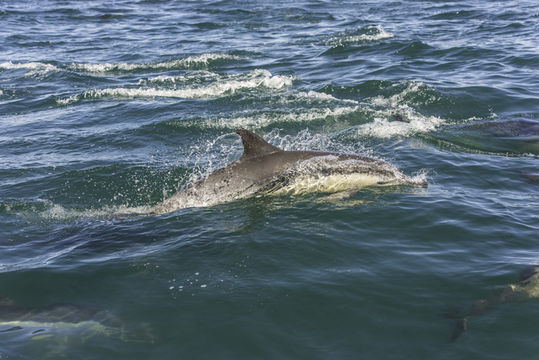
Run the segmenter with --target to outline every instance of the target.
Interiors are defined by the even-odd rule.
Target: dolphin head
[[[535,275],[539,276],[539,266],[532,266],[523,270],[520,275],[520,281],[528,279],[534,276]]]

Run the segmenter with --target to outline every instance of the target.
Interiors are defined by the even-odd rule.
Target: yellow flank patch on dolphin
[[[54,337],[54,335],[52,334],[41,334],[39,335],[34,336],[30,339],[34,340],[38,340],[36,341],[50,339]]]
[[[50,322],[28,321],[20,321],[15,320],[11,321],[0,321],[0,326],[6,326],[26,328],[80,328],[88,326],[91,327],[100,327],[105,328],[107,327],[98,322],[92,320],[88,321],[84,321],[76,323],[68,322]]]
[[[297,195],[317,192],[322,193],[335,193],[343,191],[354,190],[369,186],[376,185],[381,181],[381,177],[372,175],[359,173],[353,173],[351,174],[334,174],[323,176],[313,176],[305,175],[296,177],[289,183],[284,186],[273,191],[272,194],[281,195]]]

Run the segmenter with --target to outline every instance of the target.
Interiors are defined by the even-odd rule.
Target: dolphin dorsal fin
[[[242,139],[244,150],[240,160],[248,158],[256,157],[276,152],[282,151],[282,150],[270,144],[263,139],[259,136],[250,131],[243,129],[237,129],[236,133],[240,135]]]

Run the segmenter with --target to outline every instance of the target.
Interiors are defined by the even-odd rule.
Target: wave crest
[[[57,103],[61,105],[66,105],[80,101],[84,99],[95,99],[107,97],[148,98],[164,97],[165,98],[183,98],[187,99],[204,98],[216,98],[233,95],[238,92],[253,90],[265,90],[274,91],[284,89],[292,85],[295,78],[291,76],[273,75],[268,71],[258,69],[244,74],[228,75],[220,75],[212,73],[202,73],[203,78],[207,83],[199,85],[190,86],[190,76],[161,76],[139,81],[139,84],[143,83],[162,84],[171,84],[174,86],[143,87],[127,88],[127,87],[95,89],[85,91],[67,98],[57,99]],[[188,85],[182,84],[187,81]],[[179,89],[176,85],[180,85]]]
[[[10,70],[14,70],[23,69],[28,71],[24,76],[29,76],[44,75],[48,73],[60,71],[61,69],[51,64],[39,62],[14,63],[10,61],[8,62],[4,62],[0,63],[0,69]]]
[[[195,56],[190,56],[185,58],[175,59],[163,62],[151,63],[100,63],[92,64],[88,63],[72,64],[68,67],[70,70],[87,72],[99,74],[103,73],[126,72],[149,70],[181,70],[202,69],[207,68],[214,64],[221,62],[236,61],[246,60],[247,58],[241,56],[217,53],[208,53]]]

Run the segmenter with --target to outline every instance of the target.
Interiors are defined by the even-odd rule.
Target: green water
[[[457,308],[464,312],[477,300],[499,293],[497,286],[517,282],[521,270],[539,263],[538,221],[539,87],[539,14],[533,1],[495,3],[482,1],[448,2],[238,2],[225,0],[214,2],[129,1],[72,3],[59,1],[0,2],[0,160],[0,296],[0,359],[535,359],[539,351],[539,300],[507,303],[468,319],[468,330],[452,342],[453,323],[445,314]],[[427,188],[401,185],[363,188],[353,193],[321,193],[255,196],[212,205],[175,209],[160,215],[130,214],[125,210],[155,206],[186,186],[237,159],[243,151],[236,127],[250,129],[285,150],[316,150],[376,157],[394,165],[406,176],[426,178]],[[59,322],[14,326],[6,321],[12,309],[5,297],[21,308],[43,311],[68,303],[82,322],[63,324]],[[100,309],[111,316],[97,320],[88,309]]]

